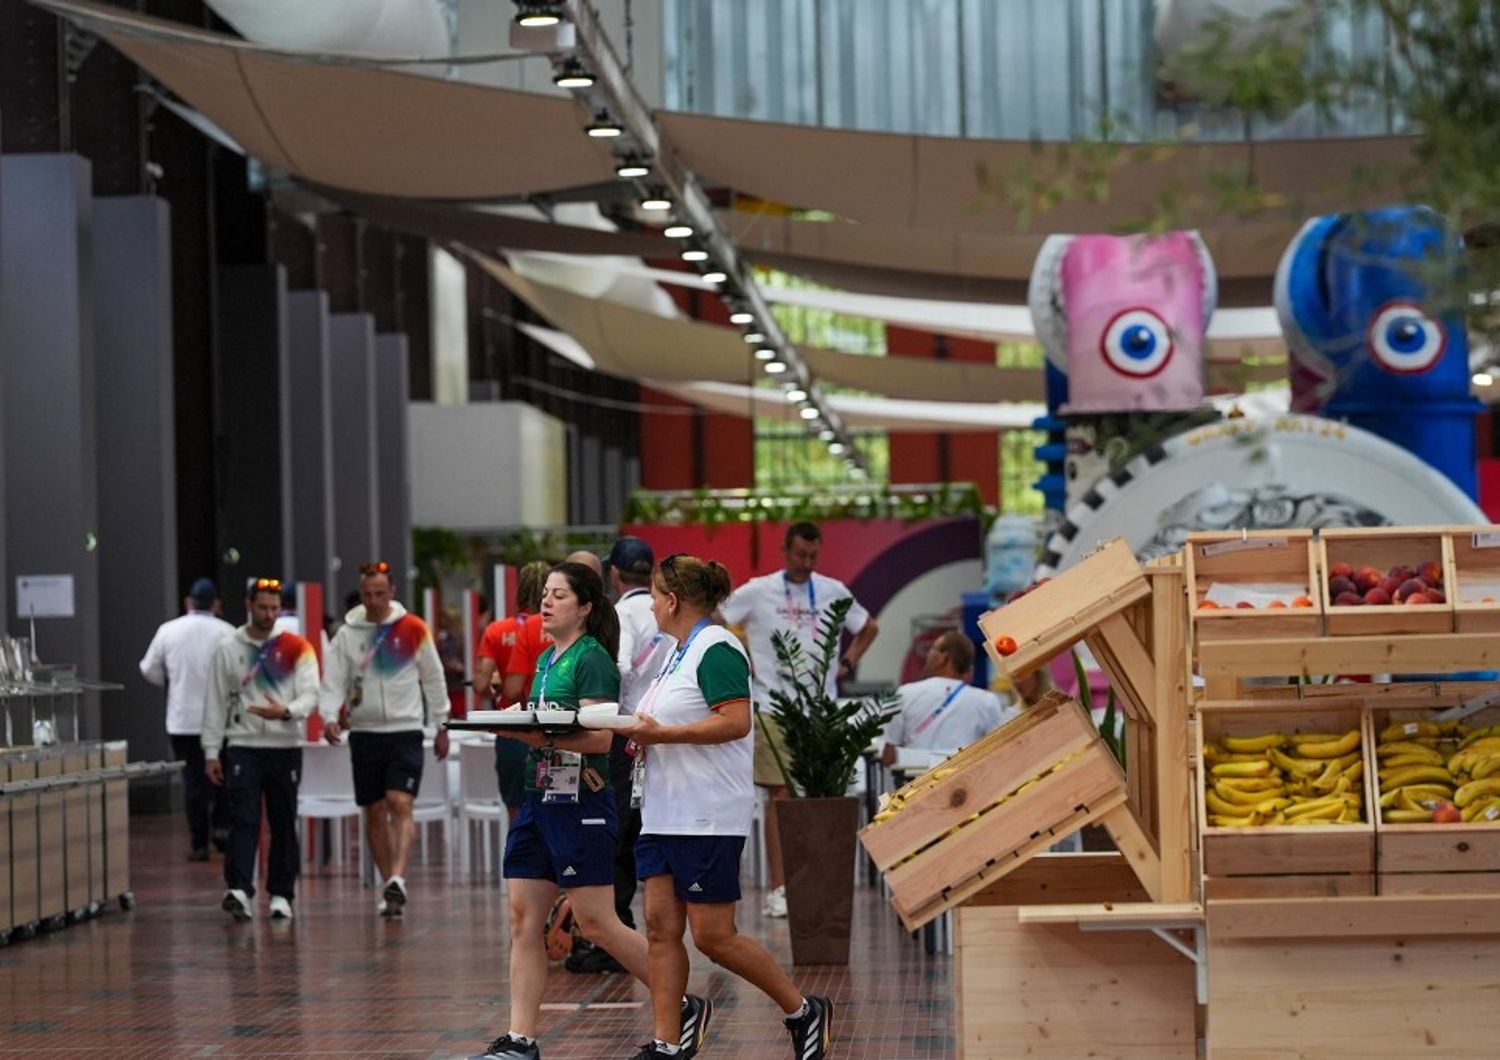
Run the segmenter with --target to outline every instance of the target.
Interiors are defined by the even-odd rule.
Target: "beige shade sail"
[[[659,316],[601,299],[587,298],[566,289],[524,278],[500,262],[480,257],[484,269],[587,351],[600,371],[635,380],[744,382],[758,378],[762,371],[738,331],[716,325]],[[1041,400],[1044,388],[1042,372],[1031,369],[1007,369],[979,364],[910,358],[867,356],[799,346],[799,352],[817,380],[898,398],[938,401],[991,402]]]
[[[1312,214],[1387,202],[1400,193],[1399,180],[1415,163],[1415,137],[1375,137],[1277,141],[1124,145],[1108,165],[1109,181],[1101,196],[1082,188],[1088,169],[1108,149],[1087,145],[970,139],[845,130],[669,112],[658,115],[663,133],[704,181],[803,209],[820,209],[849,220],[908,229],[1004,234],[1026,229],[1024,181],[1050,188],[1070,179],[1081,191],[1030,217],[1029,230],[1038,234],[1113,231],[1161,216],[1164,202],[1183,204],[1188,214],[1171,218],[1172,227],[1219,228],[1222,181],[1236,173],[1252,174],[1259,188],[1275,197],[1264,219],[1289,223]],[[995,195],[986,194],[980,174],[987,174]]]
[[[34,0],[39,5],[102,37],[198,110],[264,162],[315,183],[389,196],[480,199],[524,195],[614,179],[611,151],[583,134],[585,118],[571,99],[474,85],[253,45],[240,40],[82,0]]]

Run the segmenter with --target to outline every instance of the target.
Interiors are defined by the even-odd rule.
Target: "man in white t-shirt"
[[[899,687],[900,711],[887,726],[882,761],[887,765],[894,764],[899,747],[950,753],[973,743],[1020,713],[1019,709],[1004,702],[995,694],[967,683],[974,660],[974,646],[967,636],[957,630],[949,630],[936,639],[926,658],[927,677]]]
[[[821,530],[811,522],[800,522],[788,527],[783,543],[784,570],[748,580],[724,603],[720,613],[728,625],[742,627],[752,663],[752,699],[759,710],[770,709],[771,693],[784,685],[771,638],[776,631],[796,634],[808,656],[813,656],[823,615],[832,604],[853,594],[842,582],[815,572],[821,544]],[[772,804],[766,815],[766,844],[770,890],[766,896],[765,915],[785,917],[785,893],[774,802],[789,795],[771,746],[786,759],[779,728],[768,715],[755,715],[755,784],[769,789]],[[837,680],[851,675],[878,633],[878,624],[856,600],[845,616],[843,629],[853,638],[827,677],[827,693],[836,694]]]
[[[234,633],[236,627],[219,617],[219,597],[214,583],[206,577],[195,580],[184,602],[185,614],[160,625],[138,667],[144,678],[154,684],[167,686],[166,727],[175,757],[187,763],[181,773],[191,842],[189,861],[208,861],[210,839],[223,850],[228,830],[227,800],[215,791],[206,779],[201,734],[210,662],[220,642]]]

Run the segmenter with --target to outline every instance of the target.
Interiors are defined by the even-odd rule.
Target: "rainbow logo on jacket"
[[[391,677],[413,663],[424,646],[432,638],[428,626],[421,618],[407,613],[395,621],[388,632],[382,638],[379,629],[373,636],[381,637],[369,669],[383,677]]]
[[[254,672],[254,683],[257,688],[268,691],[275,691],[293,676],[300,661],[306,656],[313,656],[314,650],[310,642],[298,635],[288,632],[282,632],[267,645],[259,665]],[[251,666],[255,665],[253,656],[260,655],[258,651],[253,653]]]

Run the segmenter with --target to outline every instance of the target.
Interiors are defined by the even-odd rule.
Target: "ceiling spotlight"
[[[845,453],[845,447],[842,442],[834,441],[829,444],[828,449],[830,453],[836,456]]]
[[[538,2],[538,0],[517,0],[517,12],[513,21],[520,26],[532,28],[547,27],[557,25],[561,20],[560,5],[554,2]]]
[[[706,282],[713,284],[720,284],[724,282],[728,279],[727,273],[719,270],[713,270],[704,273],[702,277]]]
[[[683,224],[675,224],[667,227],[663,230],[663,235],[668,238],[686,238],[693,235],[694,230],[691,226]]]
[[[763,361],[767,361],[775,359],[777,355],[777,349],[769,347],[757,348],[754,355],[757,360]]]
[[[708,252],[700,248],[690,248],[683,251],[680,256],[683,261],[690,262],[699,262],[708,260],[709,256]]]
[[[769,374],[776,375],[781,374],[787,371],[788,367],[785,362],[778,360],[771,360],[765,363],[765,371]]]
[[[565,60],[554,68],[553,82],[555,86],[566,89],[591,87],[595,82],[595,78],[576,57]]]
[[[744,341],[749,344],[757,344],[765,341],[766,336],[762,333],[758,332],[747,332],[744,336]]]
[[[736,325],[744,325],[754,323],[754,317],[753,313],[743,310],[730,313],[729,322]]]
[[[650,167],[648,163],[634,155],[627,155],[617,162],[615,171],[617,176],[622,179],[633,179],[647,176],[650,172]]]
[[[584,127],[588,136],[599,139],[620,137],[625,131],[620,124],[610,117],[607,111],[601,109],[596,112],[594,120]]]
[[[784,395],[786,400],[790,403],[797,403],[806,400],[807,396],[807,392],[799,388],[793,388],[786,390]]]
[[[654,190],[641,199],[639,206],[642,210],[656,212],[667,211],[671,209],[673,204],[671,199],[663,192],[659,190]]]
[[[1473,384],[1477,386],[1487,387],[1493,385],[1494,381],[1494,377],[1487,371],[1481,371],[1473,374],[1472,379]]]

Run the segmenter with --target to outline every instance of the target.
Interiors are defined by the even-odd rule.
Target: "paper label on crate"
[[[1494,821],[1500,818],[1500,805],[1490,805],[1482,814],[1485,820]]]
[[[1492,531],[1488,532],[1477,532],[1472,535],[1471,547],[1477,550],[1482,549],[1500,548],[1500,531]]]
[[[1406,735],[1415,735],[1419,733],[1421,728],[1419,723],[1410,722],[1403,725],[1403,733]]]
[[[1281,537],[1261,538],[1223,541],[1200,546],[1200,555],[1206,558],[1217,555],[1252,550],[1287,548],[1290,544],[1289,538]]]

